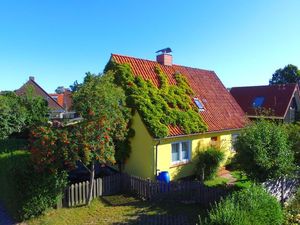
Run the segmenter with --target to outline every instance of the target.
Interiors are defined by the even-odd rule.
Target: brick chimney
[[[29,76],[29,80],[35,81],[35,77],[33,76]]]
[[[158,54],[156,57],[156,61],[161,64],[163,65],[172,66],[172,55],[170,53],[173,51],[169,48],[165,48],[165,49],[160,50],[155,53],[159,53]]]

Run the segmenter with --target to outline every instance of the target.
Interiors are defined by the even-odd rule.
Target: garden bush
[[[200,225],[252,225],[256,224],[263,225],[281,225],[283,222],[283,213],[280,205],[275,198],[266,192],[262,187],[256,186],[251,186],[250,188],[235,192],[231,195],[226,198],[215,204],[209,212],[208,216],[204,219],[199,219]]]
[[[197,177],[201,180],[208,180],[214,178],[219,168],[221,163],[224,159],[225,155],[223,151],[217,148],[213,147],[210,147],[198,153],[198,159],[196,167],[196,173]]]
[[[29,152],[25,151],[11,151],[13,152],[0,154],[0,200],[2,200],[9,213],[18,221],[30,218],[42,214],[45,210],[54,206],[61,195],[62,191],[66,185],[67,175],[64,173],[56,173],[50,174],[36,172],[31,161]]]
[[[0,154],[3,153],[7,153],[13,151],[20,150],[24,150],[28,149],[28,141],[25,139],[8,138],[6,139],[0,140]]]
[[[289,201],[285,207],[284,212],[285,210],[285,225],[293,225],[300,224],[300,187],[297,191],[297,192],[293,198]]]

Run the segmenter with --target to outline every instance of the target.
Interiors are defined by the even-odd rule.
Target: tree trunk
[[[87,205],[90,205],[92,198],[93,188],[94,184],[95,170],[95,164],[93,160],[91,163],[90,175],[89,188],[88,194]]]

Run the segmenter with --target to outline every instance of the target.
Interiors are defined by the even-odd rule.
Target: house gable
[[[20,96],[26,93],[28,87],[32,87],[35,95],[40,96],[45,99],[48,103],[48,107],[53,111],[61,112],[65,112],[64,111],[63,107],[59,105],[59,103],[54,100],[44,89],[35,82],[33,77],[30,77],[28,81],[20,88],[17,91],[16,89],[16,94]]]

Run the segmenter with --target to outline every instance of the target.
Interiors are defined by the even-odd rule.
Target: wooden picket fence
[[[159,181],[154,181],[124,174],[118,174],[100,178],[94,180],[94,186],[92,196],[94,198],[101,196],[114,195],[123,193],[132,194],[144,200],[157,201],[169,201],[191,203],[199,203],[206,205],[218,200],[223,196],[228,195],[228,190],[221,188],[213,188],[204,186],[201,182],[195,181],[187,181],[166,183]],[[89,184],[89,181],[73,184],[66,189],[63,201],[63,206],[67,207],[71,207],[86,204]]]
[[[113,195],[120,193],[121,193],[122,189],[122,184],[121,186],[122,178],[122,174],[116,174],[116,175],[104,177],[102,178],[98,178],[94,180],[94,185],[92,194],[92,198],[95,198],[100,196]],[[87,203],[88,192],[89,188],[89,181],[84,181],[82,182],[73,184],[67,187],[65,191],[64,197],[62,201],[62,205],[66,207],[72,207],[74,206],[83,205]]]

